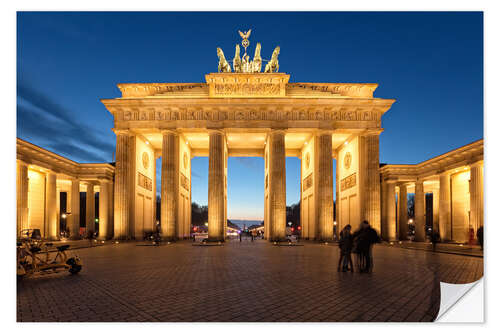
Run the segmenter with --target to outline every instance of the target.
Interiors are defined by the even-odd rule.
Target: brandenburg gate
[[[348,224],[356,226],[365,218],[380,232],[381,226],[379,159],[379,135],[382,131],[381,118],[396,100],[373,97],[377,84],[351,83],[290,83],[290,75],[278,72],[279,46],[274,51],[272,57],[261,74],[260,43],[256,48],[254,59],[250,62],[246,52],[240,60],[238,44],[232,70],[221,49],[217,51],[219,58],[219,72],[207,74],[204,83],[134,83],[118,84],[122,97],[101,100],[114,118],[114,131],[116,135],[116,159],[114,193],[114,239],[140,238],[145,230],[153,230],[155,223],[155,160],[162,156],[161,179],[161,235],[168,239],[189,237],[191,224],[191,158],[198,156],[209,156],[208,203],[208,240],[224,241],[227,221],[227,159],[231,156],[257,156],[265,159],[265,196],[264,215],[265,237],[270,240],[284,239],[286,226],[286,189],[285,158],[292,155],[301,159],[301,214],[302,238],[324,240],[333,238],[333,158],[337,163],[336,182],[337,212],[339,227]]]

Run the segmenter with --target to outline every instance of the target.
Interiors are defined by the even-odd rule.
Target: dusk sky
[[[346,82],[379,83],[374,97],[395,98],[396,102],[382,118],[382,126],[385,130],[380,137],[380,163],[417,163],[474,141],[483,138],[483,13],[446,12],[398,13],[331,13],[325,12],[292,13],[164,13],[92,13],[17,13],[17,136],[42,147],[78,162],[112,162],[115,146],[112,117],[99,99],[120,97],[116,83],[167,82],[204,82],[204,74],[217,71],[216,47],[222,47],[228,59],[234,56],[234,45],[242,41],[237,31],[252,29],[250,55],[258,41],[262,43],[262,57],[268,60],[275,46],[280,45],[280,71],[291,75],[290,82]],[[228,161],[228,217],[234,219],[261,219],[263,215],[264,193],[264,158],[233,158]],[[199,157],[192,160],[192,200],[207,205],[208,183],[208,158]],[[298,158],[286,158],[287,204],[299,202],[300,162]]]

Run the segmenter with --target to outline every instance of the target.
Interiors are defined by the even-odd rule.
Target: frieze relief
[[[138,185],[143,188],[149,191],[152,191],[152,179],[139,172],[138,173]]]
[[[313,180],[312,175],[313,174],[309,174],[303,181],[303,192],[307,191],[312,185]]]
[[[118,115],[118,119],[124,121],[180,121],[184,120],[203,121],[218,121],[233,120],[250,121],[271,120],[296,121],[294,120],[313,121],[376,121],[380,120],[381,113],[377,111],[343,110],[279,110],[243,110],[239,109],[225,110],[189,110],[185,109],[173,110],[146,110],[142,111],[126,109]]]
[[[356,173],[354,173],[342,179],[340,183],[340,187],[341,191],[344,191],[355,186],[356,186]]]
[[[189,180],[185,175],[181,173],[180,175],[181,175],[180,183],[181,187],[182,187],[187,191],[189,191],[190,186],[189,185]]]

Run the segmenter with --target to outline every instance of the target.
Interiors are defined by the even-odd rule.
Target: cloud
[[[258,160],[254,158],[244,157],[234,157],[236,161],[245,167],[250,169],[253,170],[260,170],[262,167],[262,165],[260,165]]]
[[[191,171],[191,178],[194,178],[201,179],[201,175],[200,175],[194,171]]]
[[[75,121],[70,110],[55,102],[49,97],[20,80],[17,88],[18,94],[17,117],[17,136],[28,139],[34,143],[45,142],[44,147],[78,162],[107,162],[111,161],[112,155],[115,150],[114,144],[103,140],[99,137],[95,135],[96,129]]]

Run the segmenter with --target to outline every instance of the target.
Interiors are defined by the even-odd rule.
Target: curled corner
[[[440,290],[441,294],[440,303],[440,310],[434,322],[484,322],[483,307],[484,291],[483,278],[480,279],[472,283],[464,284],[452,284],[440,282]]]

